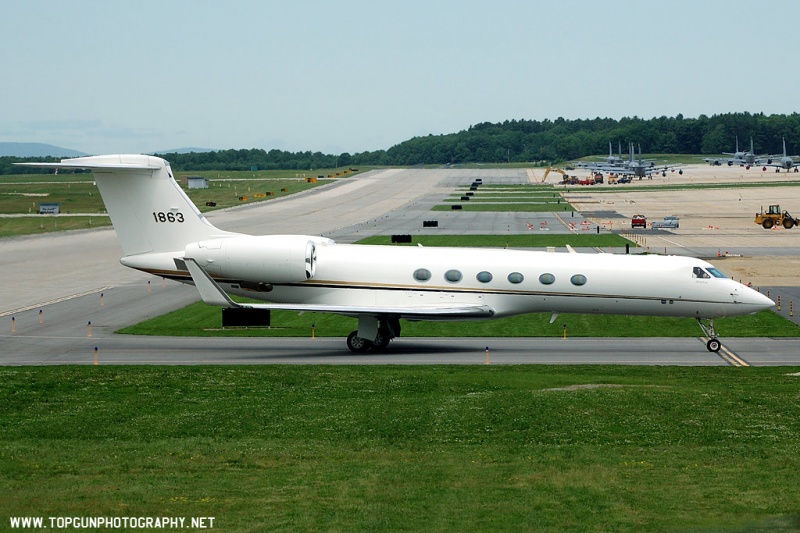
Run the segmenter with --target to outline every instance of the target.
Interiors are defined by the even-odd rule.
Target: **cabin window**
[[[541,284],[548,285],[553,284],[555,281],[555,277],[553,274],[549,273],[545,273],[539,276],[539,281]]]
[[[413,276],[416,280],[421,282],[428,281],[431,277],[431,273],[428,269],[421,268],[414,271]]]
[[[694,267],[693,270],[693,277],[707,279],[711,277],[711,275],[703,269],[699,267]]]
[[[459,271],[454,269],[452,270],[448,270],[445,274],[444,276],[447,281],[455,283],[461,281],[462,277],[462,273]]]
[[[493,278],[493,276],[490,272],[486,271],[481,271],[483,272],[478,273],[476,277],[477,280],[482,283],[486,283],[490,282]]]
[[[513,272],[509,274],[507,278],[510,283],[517,284],[521,283],[524,279],[524,277],[521,273],[517,272]]]
[[[573,285],[579,286],[584,285],[587,281],[587,280],[586,276],[580,274],[576,274],[571,277],[570,280]]]

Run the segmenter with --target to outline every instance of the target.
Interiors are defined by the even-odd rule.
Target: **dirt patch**
[[[800,286],[800,277],[798,273],[800,269],[800,256],[764,256],[760,257],[732,257],[713,259],[709,261],[730,277],[745,284],[749,283],[755,287],[777,287]]]
[[[768,205],[777,203],[796,216],[800,215],[800,187],[794,186],[798,179],[795,173],[762,172],[760,168],[712,167],[708,165],[688,165],[683,167],[684,174],[670,173],[665,177],[659,175],[650,180],[636,181],[629,185],[599,186],[595,188],[571,188],[564,195],[579,211],[600,212],[596,203],[601,202],[603,213],[615,212],[628,219],[635,214],[645,214],[650,222],[672,214],[680,217],[680,229],[663,232],[641,232],[641,244],[656,253],[675,253],[676,247],[691,250],[715,250],[714,254],[735,256],[710,260],[732,279],[757,286],[800,286],[800,228],[767,230],[754,223],[755,214]],[[688,185],[693,184],[725,185],[729,187],[673,190],[652,190],[652,185]],[[629,220],[616,221],[612,228],[630,230]],[[772,185],[763,187],[751,186],[760,183]],[[786,250],[798,251],[790,256]],[[735,184],[750,185],[741,188]]]

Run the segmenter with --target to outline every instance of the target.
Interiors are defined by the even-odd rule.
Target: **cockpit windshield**
[[[702,268],[700,267],[693,267],[693,278],[710,279],[711,277],[718,278],[728,278],[724,274],[717,269],[713,267]]]
[[[727,278],[727,276],[717,269],[712,267],[710,267],[706,269],[713,277],[718,278]]]

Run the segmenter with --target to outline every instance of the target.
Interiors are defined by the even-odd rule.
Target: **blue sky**
[[[686,117],[732,112],[792,113],[798,111],[800,74],[793,60],[800,49],[800,3],[791,0],[597,1],[436,0],[236,1],[38,1],[4,0],[0,28],[0,106],[0,141],[49,143],[94,154],[145,152],[186,147],[306,150],[334,153],[384,149],[414,136],[458,132],[473,124],[518,119],[673,116],[681,112]]]

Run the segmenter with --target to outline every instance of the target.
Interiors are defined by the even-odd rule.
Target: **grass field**
[[[0,529],[7,530],[10,516],[215,517],[215,529],[222,531],[793,531],[800,529],[800,487],[795,478],[800,465],[800,406],[796,368],[561,367],[537,366],[406,367],[68,367],[0,368]]]
[[[9,237],[23,235],[29,235],[70,230],[93,229],[112,225],[108,216],[71,216],[67,217],[47,215],[38,216],[13,218],[0,218],[0,237]]]
[[[18,218],[0,218],[0,237],[4,237],[76,229],[86,229],[110,225],[110,219],[103,217],[67,217],[37,214],[40,203],[60,203],[61,214],[106,214],[102,199],[90,173],[63,174],[0,176],[0,214],[14,214],[31,215]],[[242,204],[268,200],[296,193],[328,182],[327,177],[314,183],[307,183],[305,177],[336,175],[334,170],[322,169],[314,172],[282,171],[258,171],[254,172],[222,171],[187,173],[177,173],[176,178],[190,198],[202,212],[230,207]],[[199,175],[208,178],[211,186],[207,189],[189,189],[183,182],[186,175]],[[217,204],[208,207],[207,203]]]

